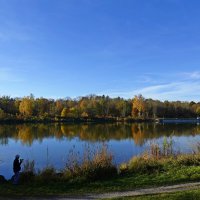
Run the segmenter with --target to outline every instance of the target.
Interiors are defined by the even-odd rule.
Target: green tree
[[[5,113],[0,107],[0,119],[4,119],[5,115]]]
[[[43,98],[39,98],[35,100],[35,108],[37,115],[42,116],[48,115],[47,114],[49,111],[49,105],[50,101],[48,101],[48,99]]]

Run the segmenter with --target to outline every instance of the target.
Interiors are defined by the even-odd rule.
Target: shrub
[[[154,142],[150,144],[150,149],[149,147],[148,155],[151,157],[153,157],[157,159],[161,158],[166,157],[172,156],[178,154],[174,151],[173,146],[173,141],[171,137],[168,139],[165,137],[164,137],[162,145],[158,145],[160,144]]]
[[[84,151],[83,161],[77,160],[77,155],[79,154],[73,153],[70,154],[72,155],[68,157],[71,158],[71,161],[69,160],[66,166],[65,173],[68,177],[76,177],[83,178],[87,180],[97,180],[104,179],[117,175],[117,169],[115,165],[113,163],[113,157],[111,153],[109,153],[106,145],[103,145],[100,149],[93,151],[92,152],[88,146]],[[71,156],[75,155],[75,157]]]
[[[183,166],[200,166],[200,153],[187,154],[175,153],[173,150],[172,146],[172,142],[168,142],[166,139],[163,143],[163,146],[159,146],[158,144],[152,143],[149,150],[144,154],[140,156],[133,157],[127,164],[122,164],[120,167],[120,172],[121,174],[126,173],[150,173],[167,171],[167,170]]]
[[[190,166],[195,166],[193,165],[197,166],[200,165],[200,155],[199,153],[197,154],[181,154],[177,156],[176,163],[177,165]]]
[[[6,183],[7,181],[4,176],[0,175],[0,184]]]
[[[46,182],[55,181],[59,179],[59,177],[57,173],[56,172],[55,168],[51,167],[47,167],[45,168],[41,171],[38,172],[37,179],[39,181]]]
[[[164,171],[168,166],[174,163],[173,158],[175,158],[176,154],[176,153],[173,149],[173,143],[172,138],[168,139],[165,137],[163,140],[162,146],[157,143],[151,143],[149,148],[147,152],[142,155],[133,157],[127,164],[122,164],[120,167],[120,172],[121,174],[130,172],[133,173],[151,173]]]
[[[163,164],[161,162],[154,158],[151,158],[143,156],[138,156],[140,157],[133,157],[129,162],[127,166],[128,167],[128,171],[126,168],[127,171],[137,173],[152,173],[156,172],[163,171]]]
[[[23,166],[23,170],[21,174],[20,175],[20,182],[25,183],[33,181],[33,180],[35,176],[35,164],[34,160],[31,161],[27,160],[25,162],[24,160]]]
[[[35,171],[35,164],[34,160],[31,161],[27,160],[25,162],[24,160],[23,167],[23,171],[26,172],[32,172],[34,175]]]
[[[122,163],[119,167],[119,171],[121,175],[126,174],[129,172],[129,167],[127,163]]]

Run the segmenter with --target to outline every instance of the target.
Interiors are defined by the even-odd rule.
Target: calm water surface
[[[141,154],[146,150],[152,142],[162,143],[165,137],[169,138],[172,137],[174,147],[177,151],[190,152],[194,149],[194,145],[200,140],[200,125],[190,124],[170,124],[166,125],[149,123],[141,124],[124,124],[117,123],[113,124],[79,124],[74,125],[66,124],[62,125],[54,124],[37,124],[9,125],[0,125],[0,174],[4,175],[7,179],[12,176],[12,163],[16,154],[20,154],[25,160],[35,160],[36,168],[40,169],[50,165],[54,166],[58,169],[62,169],[66,164],[70,150],[74,149],[74,151],[79,152],[81,156],[85,148],[89,145],[90,149],[95,149],[106,143],[109,150],[114,154],[114,162],[117,164],[128,161],[132,156]]]

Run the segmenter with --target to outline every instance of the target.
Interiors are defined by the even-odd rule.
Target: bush
[[[4,176],[0,175],[0,184],[6,183],[7,181]]]
[[[200,155],[199,153],[197,154],[182,154],[177,156],[176,163],[177,165],[190,166],[199,166],[200,164]]]
[[[145,156],[141,156],[139,157],[133,157],[129,162],[127,165],[127,169],[126,170],[127,172],[142,173],[152,173],[156,172],[163,171],[163,164],[159,161],[157,159],[151,158],[146,158]]]
[[[48,168],[44,168],[41,172],[40,170],[37,176],[37,180],[40,181],[44,182],[48,181],[46,182],[55,181],[59,179],[59,178],[58,174],[57,174],[55,169],[52,167],[46,167]]]
[[[200,166],[200,153],[190,154],[176,154],[172,152],[174,151],[168,151],[168,148],[164,148],[167,149],[166,153],[162,153],[165,151],[161,151],[161,148],[156,144],[155,144],[151,146],[150,151],[143,155],[134,157],[126,164],[122,164],[120,167],[120,172],[121,174],[128,173],[148,173],[161,172],[176,168],[180,168],[182,166]],[[170,149],[172,148],[169,145]]]
[[[20,175],[20,182],[25,183],[33,181],[33,180],[35,176],[35,164],[34,160],[32,161],[26,160],[25,162],[24,160],[23,169],[23,170],[21,174]]]
[[[121,175],[126,174],[129,172],[129,167],[127,163],[122,163],[119,167],[119,171]]]
[[[159,143],[152,142],[150,145],[149,152],[148,150],[148,155],[151,157],[153,157],[157,159],[165,157],[173,156],[177,154],[174,150],[173,147],[173,141],[171,137],[168,139],[165,137],[164,137],[162,145],[157,144]]]
[[[20,182],[23,183],[28,183],[33,181],[35,177],[35,176],[36,175],[31,172],[22,172],[20,175]]]
[[[120,167],[120,172],[121,174],[130,172],[133,173],[148,173],[161,172],[165,170],[168,166],[173,164],[174,162],[173,158],[177,157],[176,156],[176,152],[173,149],[173,143],[172,138],[167,139],[166,137],[165,137],[162,144],[160,145],[156,143],[151,143],[149,148],[147,152],[140,156],[133,157],[127,164],[122,164]]]
[[[46,182],[47,181],[53,181],[57,180],[62,177],[63,174],[59,173],[56,173],[56,171],[53,167],[49,167],[42,169],[44,170],[39,171],[36,173],[35,167],[35,163],[34,161],[30,161],[26,160],[23,165],[23,170],[21,174],[20,175],[20,182],[23,183],[28,183],[35,180],[36,181]]]
[[[117,175],[117,169],[115,165],[113,163],[113,158],[112,154],[108,152],[107,148],[104,144],[101,148],[93,152],[91,151],[89,147],[85,149],[83,159],[82,163],[81,161],[77,159],[78,157],[76,153],[72,152],[69,158],[72,158],[68,162],[66,166],[65,173],[68,177],[76,177],[83,178],[87,180],[96,180],[105,179]]]

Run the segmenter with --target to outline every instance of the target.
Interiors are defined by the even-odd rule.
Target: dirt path
[[[198,183],[191,183],[175,185],[171,186],[167,186],[157,187],[145,189],[139,189],[131,191],[119,192],[106,193],[104,194],[96,195],[97,199],[110,198],[121,197],[132,196],[136,196],[152,194],[169,193],[175,192],[188,190],[200,188],[200,182],[196,182]]]
[[[166,186],[158,187],[143,189],[138,189],[131,191],[114,192],[98,194],[87,194],[83,196],[78,196],[54,197],[44,198],[40,197],[36,198],[32,197],[24,198],[18,198],[21,200],[26,200],[24,199],[31,200],[74,200],[81,200],[100,199],[121,197],[134,196],[144,195],[153,194],[168,193],[182,191],[200,188],[200,182],[195,182],[197,183],[191,183],[181,184],[170,186]],[[0,197],[0,199],[9,200],[13,200],[10,198],[5,198]]]

